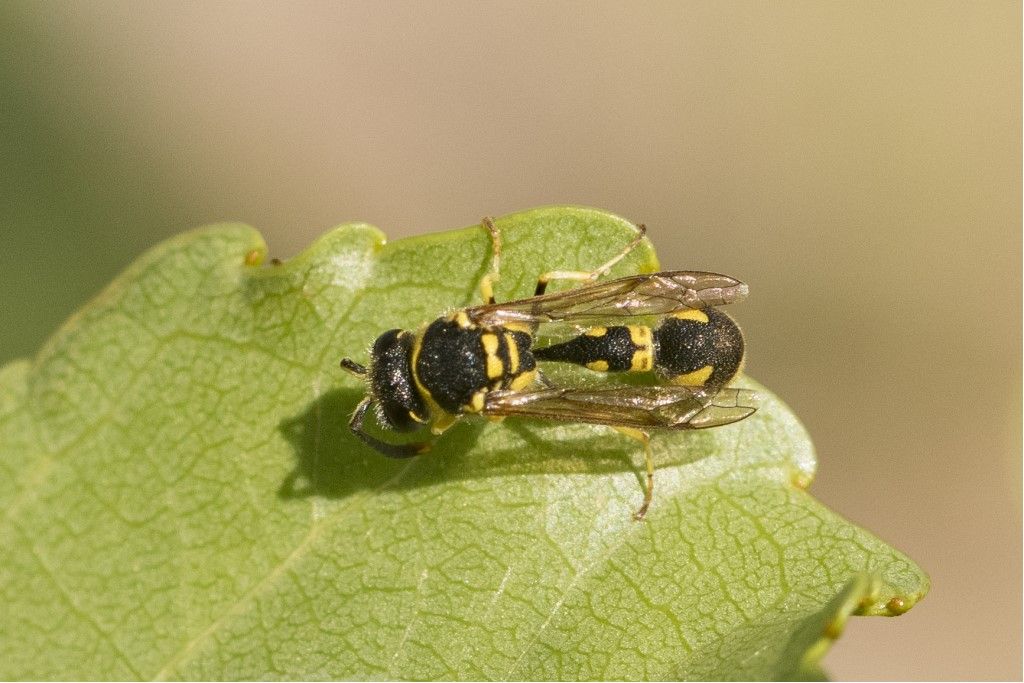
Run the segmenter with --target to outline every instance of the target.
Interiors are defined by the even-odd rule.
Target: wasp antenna
[[[343,358],[340,362],[340,367],[353,374],[360,376],[365,376],[367,373],[367,369],[363,366],[355,362],[348,358]]]

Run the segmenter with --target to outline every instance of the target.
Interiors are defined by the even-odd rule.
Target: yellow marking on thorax
[[[514,391],[521,391],[533,384],[537,374],[537,369],[526,371],[514,377],[508,388]]]
[[[707,365],[699,369],[688,373],[681,374],[671,378],[671,383],[684,386],[703,386],[711,375],[714,369],[712,365]]]
[[[486,357],[486,374],[489,379],[499,379],[504,373],[504,366],[502,360],[497,354],[499,346],[499,341],[497,335],[493,333],[485,333],[481,336],[481,340]]]
[[[469,329],[475,327],[464,310],[459,310],[452,315],[451,319],[462,328]]]
[[[692,320],[703,323],[708,323],[709,319],[707,315],[704,311],[697,309],[685,309],[687,310],[678,311],[672,314],[672,317],[683,320]]]
[[[607,335],[607,328],[603,326],[598,326],[587,329],[584,334],[591,337],[601,337]]]
[[[597,361],[587,362],[586,367],[592,370],[603,372],[607,371],[609,367],[607,360],[595,360]]]
[[[429,390],[422,383],[417,372],[418,359],[420,354],[427,325],[424,325],[417,331],[410,356],[410,365],[411,372],[415,386],[427,406],[429,416],[441,419],[436,416],[450,415],[446,411],[437,404]]]
[[[508,351],[509,359],[509,363],[508,374],[514,375],[518,372],[519,366],[519,351],[514,337],[510,332],[505,332],[504,337]]]
[[[426,326],[424,325],[416,333],[410,356],[410,368],[414,383],[421,396],[429,398],[431,394],[421,382],[417,370],[418,360],[421,350]]]
[[[470,403],[463,407],[466,412],[478,413],[482,411],[484,406],[486,391],[485,389],[481,389],[473,394],[470,400]]]

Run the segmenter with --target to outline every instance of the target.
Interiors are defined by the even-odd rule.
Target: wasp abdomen
[[[574,363],[594,370],[611,372],[632,371],[648,371],[653,368],[654,350],[654,342],[651,328],[644,326],[613,326],[589,328],[585,333],[565,342],[533,351],[534,356],[538,359]]]
[[[673,383],[688,386],[723,385],[735,375],[741,364],[744,350],[742,334],[731,318],[713,308],[685,310],[667,318],[656,328],[641,326],[594,327],[568,341],[532,351],[536,359],[572,363],[603,372],[642,372],[654,370]]]
[[[655,332],[656,348],[656,369],[672,383],[688,386],[723,386],[735,376],[741,366],[744,354],[744,343],[741,331],[729,316],[713,308],[697,310],[685,310],[665,319]]]

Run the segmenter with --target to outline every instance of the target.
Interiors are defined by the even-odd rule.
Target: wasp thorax
[[[411,366],[411,359],[414,337],[411,333],[397,328],[381,334],[374,343],[369,372],[370,388],[378,408],[377,413],[380,421],[398,431],[411,431],[427,421],[427,409],[415,386]]]

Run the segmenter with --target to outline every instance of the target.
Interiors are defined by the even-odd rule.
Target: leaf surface
[[[906,557],[823,507],[805,491],[816,465],[810,440],[790,410],[754,381],[763,405],[755,416],[729,427],[654,437],[658,489],[645,523],[629,518],[642,497],[641,459],[633,442],[603,427],[465,420],[449,430],[428,455],[404,462],[385,459],[352,438],[345,425],[364,388],[337,367],[342,355],[365,363],[372,339],[392,326],[413,329],[441,313],[476,302],[478,280],[489,270],[490,240],[480,226],[387,244],[379,230],[361,223],[341,226],[283,265],[264,264],[267,247],[251,227],[223,224],[183,235],[151,250],[65,325],[35,358],[0,368],[0,543],[5,550],[0,573],[0,675],[4,678],[261,679],[265,678],[520,679],[784,678],[817,675],[817,661],[849,613],[890,614],[908,610],[927,590],[927,577]],[[618,253],[634,228],[615,216],[587,209],[549,207],[500,218],[504,247],[498,300],[530,295],[540,270],[591,268]],[[657,270],[653,250],[645,242],[613,270],[613,275]]]

